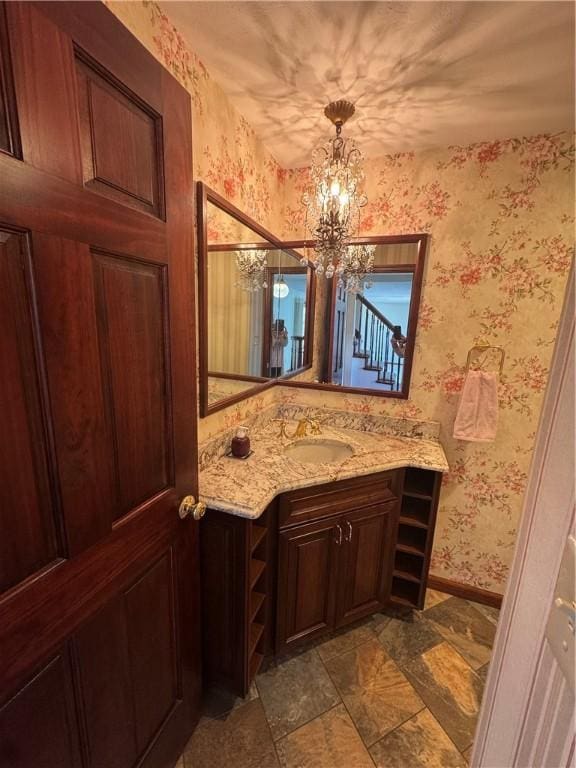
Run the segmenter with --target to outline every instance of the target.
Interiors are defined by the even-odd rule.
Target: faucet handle
[[[317,420],[313,419],[309,420],[311,430],[311,434],[316,435],[321,434],[322,432],[320,424]]]
[[[286,427],[286,420],[283,418],[274,418],[273,421],[275,422],[279,422],[280,426],[278,437],[280,438],[284,437],[288,438],[290,436],[287,434]]]

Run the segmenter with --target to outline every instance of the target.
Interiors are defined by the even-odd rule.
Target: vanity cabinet
[[[204,673],[207,684],[216,683],[244,697],[266,656],[282,652],[394,604],[421,609],[424,601],[441,475],[430,470],[400,469],[300,489],[279,495],[256,521],[209,509],[201,524],[201,551]]]
[[[279,532],[276,651],[284,651],[301,641],[340,627],[383,608],[389,597],[391,582],[395,526],[397,519],[398,506],[396,498],[349,511],[345,514],[295,526]]]

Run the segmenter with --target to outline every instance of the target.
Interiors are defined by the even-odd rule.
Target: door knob
[[[179,508],[179,518],[184,519],[191,514],[195,520],[200,520],[204,515],[206,511],[206,506],[204,502],[196,502],[195,497],[191,495],[188,495],[183,498]]]

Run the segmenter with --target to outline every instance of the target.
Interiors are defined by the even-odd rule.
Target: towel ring
[[[499,369],[499,375],[502,375],[505,358],[505,351],[503,347],[486,344],[480,344],[474,346],[469,350],[466,363],[466,371],[472,370],[471,369],[472,358],[475,352],[484,352],[484,356],[478,365],[483,365],[486,360],[486,357],[489,350],[494,350],[498,352],[500,356]],[[482,370],[482,368],[476,368],[473,370]]]

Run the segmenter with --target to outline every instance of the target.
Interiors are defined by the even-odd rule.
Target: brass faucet
[[[289,439],[305,437],[308,433],[307,430],[310,426],[310,434],[315,435],[321,434],[321,428],[319,422],[313,419],[307,417],[303,417],[298,422],[293,435],[289,435],[287,431],[287,424],[285,419],[275,419],[280,422],[280,427],[278,435],[279,438],[285,438]]]
[[[304,417],[299,420],[295,432],[293,436],[298,438],[303,437],[307,435],[307,429],[310,425],[310,434],[315,435],[321,434],[321,430],[320,425],[316,420],[311,419],[308,417]]]
[[[311,434],[316,435],[318,435],[322,433],[321,427],[319,422],[316,420],[312,419],[311,421],[310,419]]]

